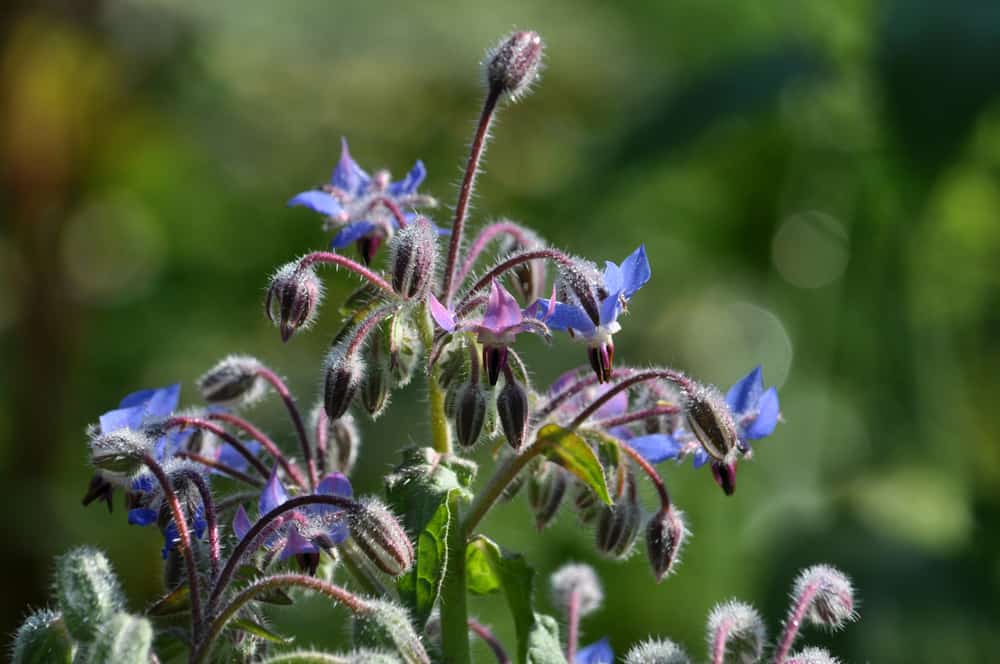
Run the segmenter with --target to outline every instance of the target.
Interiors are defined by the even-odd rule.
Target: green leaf
[[[578,434],[555,424],[550,424],[543,427],[538,434],[536,443],[541,446],[544,454],[552,461],[562,466],[572,473],[594,491],[597,496],[606,504],[610,505],[612,501],[609,494],[602,465],[590,445]]]
[[[294,637],[287,637],[277,634],[266,627],[256,622],[246,619],[234,619],[229,624],[230,627],[244,631],[267,641],[283,645],[291,644],[294,640]]]
[[[418,629],[423,628],[439,595],[446,562],[446,536],[454,515],[448,505],[449,501],[470,500],[471,496],[468,488],[475,476],[475,467],[467,461],[439,453],[430,448],[412,448],[403,451],[403,461],[386,480],[388,502],[401,517],[407,532],[416,533],[414,568],[396,582],[401,601],[410,609]]]
[[[467,546],[467,559],[476,561],[477,586],[481,589],[495,586],[503,588],[514,622],[518,642],[517,659],[522,664],[565,664],[566,660],[563,654],[556,621],[549,616],[536,613],[533,608],[533,585],[534,571],[526,562],[522,555],[503,551],[495,542],[480,534]]]
[[[477,538],[467,546],[466,555],[466,566],[467,588],[469,592],[479,595],[488,595],[497,593],[502,589],[502,585],[495,562],[491,554]]]
[[[190,593],[186,582],[157,601],[146,611],[146,615],[154,617],[167,616],[179,613],[190,611]]]
[[[74,643],[60,615],[56,612],[44,609],[31,614],[17,630],[11,655],[11,664],[34,664],[61,663],[69,664],[73,658]]]

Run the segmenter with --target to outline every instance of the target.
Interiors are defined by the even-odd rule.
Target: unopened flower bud
[[[599,578],[592,567],[585,564],[572,563],[563,566],[554,572],[550,580],[553,604],[566,611],[572,601],[576,601],[580,617],[585,616],[600,608],[604,598],[602,587]]]
[[[385,332],[388,339],[389,361],[389,366],[396,389],[407,386],[414,375],[418,360],[419,339],[417,332],[404,315],[396,315],[391,317]]]
[[[142,459],[144,454],[151,448],[152,441],[145,433],[127,428],[118,429],[110,432],[100,432],[95,428],[90,431],[91,438],[89,447],[91,463],[112,478],[124,477],[136,473],[144,467]]]
[[[832,629],[838,629],[856,618],[854,610],[854,590],[850,579],[840,571],[832,566],[822,564],[810,567],[802,571],[796,579],[792,593],[793,604],[791,614],[796,615],[802,608],[806,609],[803,615],[805,620],[814,624]]]
[[[406,299],[421,298],[425,295],[434,275],[437,258],[437,234],[426,219],[419,219],[394,235],[390,247],[391,255],[390,262],[392,273],[392,284],[395,291]]]
[[[397,653],[404,664],[430,664],[430,659],[417,633],[407,612],[402,606],[383,600],[369,600],[365,609],[355,614],[354,631],[354,644],[370,648],[389,649]]]
[[[624,664],[690,664],[690,659],[681,647],[668,639],[658,639],[645,641],[633,647],[626,655]]]
[[[605,383],[611,380],[613,371],[614,345],[609,337],[605,342],[596,345],[588,346],[588,360],[600,383]]]
[[[558,511],[564,497],[569,484],[569,479],[565,471],[560,466],[547,461],[542,463],[537,472],[531,476],[529,487],[529,502],[535,515],[537,529],[542,530],[550,523]]]
[[[687,534],[682,513],[671,506],[665,511],[661,510],[650,519],[646,528],[646,541],[647,555],[658,583],[670,573],[679,560],[680,551]]]
[[[350,475],[356,462],[361,443],[361,436],[353,415],[346,413],[335,421],[326,417],[322,404],[315,409],[312,416],[313,430],[316,430],[317,422],[321,412],[326,424],[327,457],[326,464],[326,470],[330,472],[339,472],[345,475]]]
[[[345,354],[342,348],[336,347],[327,355],[325,373],[324,404],[328,418],[335,420],[344,415],[347,411],[358,391],[364,377],[364,365],[357,353]]]
[[[713,388],[699,387],[687,394],[686,412],[688,425],[706,452],[717,461],[728,463],[733,461],[731,454],[735,451],[738,438],[737,428],[730,411],[721,394]]]
[[[503,432],[508,442],[515,450],[520,449],[525,439],[527,431],[529,412],[528,396],[524,388],[516,380],[508,380],[501,391],[497,398],[497,411]]]
[[[118,580],[103,552],[91,547],[79,547],[57,559],[54,581],[54,590],[66,627],[74,638],[87,642],[91,641],[105,623],[117,612],[125,608],[125,598]]]
[[[639,533],[641,518],[641,509],[638,502],[637,490],[634,476],[629,472],[623,494],[616,499],[613,505],[603,509],[599,518],[595,535],[596,550],[609,557],[619,559],[626,557],[631,551]]]
[[[297,329],[306,327],[314,320],[317,309],[322,297],[322,284],[311,266],[300,269],[298,262],[293,261],[279,268],[272,278],[265,302],[265,310],[270,321],[278,325],[282,340],[287,341]]]
[[[728,664],[753,664],[761,660],[766,639],[766,629],[760,614],[750,605],[739,601],[731,600],[715,606],[709,614],[707,629],[707,636],[710,652],[723,652],[722,661]]]
[[[483,346],[482,358],[489,382],[491,386],[495,386],[503,369],[507,366],[509,351],[507,345],[493,345],[487,344]]]
[[[464,447],[472,446],[478,439],[482,431],[485,420],[487,405],[486,397],[478,382],[464,384],[458,392],[455,407],[455,431],[458,442]]]
[[[834,657],[825,649],[814,647],[810,647],[798,652],[790,655],[784,660],[785,664],[840,664],[840,660]]]
[[[577,491],[574,498],[574,506],[581,522],[586,525],[593,525],[600,515],[604,507],[593,490],[584,484],[578,483]]]
[[[108,621],[102,624],[88,650],[86,659],[79,659],[75,661],[98,662],[113,662],[121,664],[135,664],[149,662],[153,638],[153,626],[147,618],[133,615],[123,612],[118,612]]]
[[[486,67],[487,82],[491,90],[507,94],[513,100],[519,99],[530,87],[537,78],[542,58],[543,45],[539,35],[532,31],[518,31],[505,38],[489,55]]]
[[[365,358],[364,362],[366,369],[360,392],[361,396],[361,401],[365,409],[373,419],[377,419],[384,411],[388,404],[390,391],[390,378],[386,350],[383,346],[384,337],[376,332],[365,346],[363,353]]]
[[[414,549],[405,531],[400,523],[387,507],[376,499],[368,498],[359,502],[351,515],[350,524],[352,536],[355,542],[373,564],[390,576],[397,577],[408,571],[414,562]]]
[[[240,355],[230,355],[222,360],[198,379],[197,384],[203,398],[210,403],[228,405],[247,404],[256,401],[266,392],[266,382],[259,376],[260,363],[256,358]]]
[[[54,611],[43,609],[28,616],[18,629],[16,633],[11,653],[11,664],[38,664],[44,662],[60,662],[68,664],[73,661],[74,643],[60,614]]]
[[[731,495],[735,492],[736,474],[736,463],[725,463],[717,461],[713,461],[711,465],[712,475],[716,482],[722,489],[726,495]]]

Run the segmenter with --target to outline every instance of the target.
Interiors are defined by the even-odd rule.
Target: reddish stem
[[[539,420],[549,415],[553,412],[566,401],[585,389],[599,383],[599,378],[592,373],[589,373],[551,397],[547,403],[536,411],[535,418]],[[635,370],[627,368],[613,370],[612,379],[619,379],[631,375]]]
[[[317,263],[330,263],[338,265],[352,271],[384,291],[394,296],[396,295],[391,285],[377,273],[346,257],[332,252],[313,252],[300,259],[298,266],[299,271]]]
[[[784,631],[774,656],[774,664],[783,664],[787,655],[795,640],[801,627],[802,620],[809,608],[820,586],[820,582],[814,581],[805,588],[794,606],[785,625]]]
[[[660,499],[662,512],[666,512],[670,506],[670,498],[665,484],[662,478],[651,464],[640,454],[626,442],[619,440],[618,445],[625,453],[629,455],[650,479],[655,486]]]
[[[470,618],[468,622],[469,629],[481,639],[493,652],[497,660],[498,664],[510,664],[511,660],[503,646],[489,628],[475,620]]]
[[[274,372],[266,366],[260,365],[256,373],[270,383],[281,398],[284,403],[298,435],[301,450],[308,470],[310,485],[310,489],[315,489],[318,481],[315,463],[311,447],[300,412],[294,399],[283,380]]]
[[[166,421],[165,428],[179,428],[192,427],[211,432],[230,445],[254,467],[263,478],[267,478],[270,474],[266,466],[240,441],[223,428],[211,422],[201,418],[182,416],[173,416]],[[219,419],[214,416],[222,413],[212,413],[207,416],[213,419]]]
[[[299,469],[287,459],[279,448],[269,437],[247,421],[233,414],[222,412],[208,413],[208,419],[225,422],[242,431],[261,444],[264,448],[284,470],[288,476],[302,489],[306,489],[306,483]],[[270,471],[258,461],[255,465],[265,479],[270,476]]]
[[[715,635],[713,645],[712,664],[724,664],[726,644],[731,626],[731,620],[727,619],[722,621]]]
[[[204,511],[209,538],[210,557],[212,578],[214,579],[219,573],[220,559],[220,547],[217,514],[212,494],[207,483],[201,474],[192,470],[185,470],[182,474],[194,483],[200,495]]]
[[[187,459],[235,479],[256,487],[261,487],[265,484],[262,480],[250,476],[224,463],[214,460],[208,458],[196,453],[182,451],[175,454],[177,457]]]
[[[680,411],[679,407],[672,405],[660,405],[644,409],[628,412],[618,416],[607,418],[593,422],[593,426],[605,429],[631,423],[651,417],[662,415],[676,414]]]
[[[452,289],[464,227],[466,220],[469,202],[488,134],[500,95],[502,91],[499,86],[492,86],[486,97],[474,137],[456,205],[442,291],[442,300],[446,307],[450,305]]]
[[[609,388],[577,415],[567,428],[576,429],[603,405],[617,394],[635,385],[646,381],[660,379],[672,382],[686,390],[692,389],[693,385],[689,379],[679,372],[672,369],[654,369],[637,372]]]
[[[575,589],[570,592],[567,615],[567,661],[571,663],[575,660],[578,645],[579,635],[580,609],[580,595],[579,590]]]
[[[567,266],[572,266],[572,260],[564,253],[558,250],[550,248],[543,248],[523,252],[510,257],[498,264],[477,281],[468,291],[462,301],[456,309],[461,310],[468,299],[476,293],[486,288],[495,279],[499,277],[504,273],[524,263],[541,259],[551,260]]]
[[[400,228],[405,228],[407,224],[404,214],[395,202],[389,198],[380,195],[372,200],[368,207],[369,212],[379,205],[386,207],[395,218]]]
[[[318,469],[321,475],[325,475],[327,470],[327,464],[328,460],[327,455],[328,417],[324,408],[319,408],[315,428],[315,437],[317,452]]]
[[[513,237],[523,246],[529,244],[529,239],[521,226],[509,221],[501,221],[487,226],[481,230],[466,254],[465,259],[452,286],[453,292],[462,283],[471,271],[476,261],[488,244],[501,234],[507,234]]]

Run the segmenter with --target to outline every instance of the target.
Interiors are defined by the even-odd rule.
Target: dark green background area
[[[9,2],[0,11],[0,491],[0,633],[10,634],[29,607],[44,606],[52,556],[82,542],[106,548],[138,611],[160,590],[160,538],[154,530],[127,526],[120,501],[114,514],[78,504],[87,484],[84,428],[131,390],[183,381],[185,404],[196,404],[192,380],[227,352],[253,353],[286,376],[304,404],[315,399],[322,354],[337,325],[329,304],[314,330],[282,345],[260,308],[270,270],[325,241],[314,214],[282,205],[291,194],[325,181],[346,135],[360,164],[401,174],[419,157],[430,171],[424,189],[446,203],[435,219],[446,222],[481,96],[477,64],[485,47],[512,27],[537,29],[547,41],[546,70],[534,95],[502,111],[475,199],[472,225],[506,216],[532,226],[558,247],[601,261],[620,259],[645,242],[654,278],[635,298],[616,345],[619,362],[671,364],[724,387],[761,362],[768,382],[779,384],[785,422],[741,468],[735,497],[725,498],[706,473],[667,465],[664,473],[693,533],[677,575],[656,586],[641,554],[624,563],[602,562],[568,510],[546,533],[536,533],[524,499],[495,510],[482,527],[507,548],[521,551],[545,575],[567,559],[595,563],[608,590],[604,608],[584,621],[585,642],[608,634],[618,653],[650,634],[669,635],[703,658],[705,617],[714,604],[733,596],[755,603],[776,631],[795,571],[816,561],[836,564],[857,582],[862,620],[842,633],[809,637],[851,662],[987,661],[1000,649],[1000,450],[998,443],[1000,269],[1000,4],[986,0],[870,2],[731,1],[428,3],[109,1],[99,2]],[[354,480],[359,492],[377,492],[399,446],[426,442],[419,385],[396,396],[388,416],[365,426],[363,460]],[[306,644],[340,647],[347,632],[345,616],[317,599],[275,615],[278,627]],[[540,384],[585,359],[582,347],[560,337],[550,351],[534,338],[520,342]],[[511,645],[513,628],[500,598],[472,601],[472,610]],[[271,398],[253,415],[291,450],[294,442],[279,402]],[[351,278],[329,271],[328,303],[350,292]]]

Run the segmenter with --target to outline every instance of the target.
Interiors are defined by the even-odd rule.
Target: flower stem
[[[498,664],[510,664],[511,661],[503,646],[489,628],[475,620],[470,618],[468,621],[468,629],[478,636],[493,652],[497,660]]]
[[[568,662],[574,662],[578,645],[579,635],[580,609],[580,595],[579,590],[575,589],[570,593],[568,605],[567,618],[567,652],[566,657]]]
[[[291,394],[283,380],[274,372],[261,364],[256,373],[271,384],[284,403],[298,435],[300,445],[309,475],[310,489],[314,489],[318,483],[315,462],[309,439],[306,433],[302,418],[294,398]]]
[[[265,484],[261,479],[250,476],[226,464],[203,456],[195,453],[182,451],[175,454],[179,458],[183,458],[187,459],[223,474],[227,476],[255,487],[261,487]]]
[[[662,478],[652,465],[639,453],[625,441],[618,440],[617,442],[620,449],[632,458],[640,467],[649,478],[656,488],[661,504],[661,511],[666,512],[670,507],[671,503],[666,486]]]
[[[543,451],[542,446],[537,443],[525,446],[519,454],[510,458],[498,468],[485,487],[476,495],[462,524],[462,530],[466,538],[470,537],[474,529],[507,487],[527,465],[534,458]]]
[[[593,422],[593,426],[602,429],[606,429],[642,420],[651,417],[676,414],[681,411],[678,406],[670,404],[665,404],[628,412],[621,415],[598,420]]]
[[[446,539],[446,567],[441,588],[440,604],[441,622],[441,633],[443,657],[448,664],[468,664],[470,657],[465,560],[466,556],[466,538],[462,527],[448,528]],[[448,499],[449,509],[458,523],[459,497],[455,493]]]
[[[170,480],[160,465],[149,453],[143,455],[143,462],[155,476],[161,487],[165,501],[169,508],[177,530],[181,548],[184,558],[190,598],[192,625],[192,639],[197,640],[202,632],[203,624],[202,599],[200,593],[198,572],[194,555],[190,531],[188,525],[187,520],[173,486]]]
[[[471,271],[476,261],[490,241],[504,233],[515,238],[521,246],[527,245],[529,241],[528,236],[523,228],[517,224],[506,220],[491,224],[482,229],[467,252],[461,268],[451,287],[452,294],[466,278]]]
[[[285,457],[283,453],[269,437],[249,422],[238,416],[223,412],[208,413],[208,419],[225,422],[236,428],[241,430],[260,443],[264,448],[284,470],[290,479],[296,483],[301,489],[306,489],[306,483],[300,470]],[[254,465],[264,478],[270,477],[270,471],[254,457],[256,461]]]
[[[464,227],[466,220],[469,202],[489,131],[499,98],[502,91],[499,86],[493,86],[486,96],[472,144],[463,180],[456,205],[442,291],[442,300],[446,307],[450,305],[452,289]]]
[[[462,310],[466,300],[478,292],[486,288],[495,279],[499,277],[504,273],[522,264],[533,260],[546,259],[552,260],[565,265],[572,265],[572,260],[564,253],[558,250],[550,248],[543,248],[522,252],[510,257],[498,264],[478,280],[468,291],[462,302],[455,309]]]
[[[327,453],[328,435],[328,427],[329,423],[325,408],[318,408],[318,416],[316,417],[315,434],[315,440],[319,473],[324,476],[327,471],[328,457]]]
[[[450,433],[445,407],[445,394],[435,374],[435,370],[430,364],[429,356],[434,343],[433,334],[433,325],[428,307],[425,304],[422,312],[418,313],[419,329],[422,344],[428,357],[427,364],[428,399],[430,410],[430,418],[433,446],[436,451],[443,454],[450,453],[452,449]]]
[[[164,423],[166,429],[192,427],[208,431],[216,435],[230,445],[253,466],[258,473],[265,479],[270,475],[267,468],[253,453],[248,450],[244,444],[220,426],[200,418],[181,416],[173,416]],[[220,419],[214,417],[215,413],[208,415],[213,419]]]
[[[569,429],[576,429],[603,405],[617,394],[637,384],[647,381],[660,379],[674,383],[683,389],[689,389],[693,387],[691,381],[681,373],[672,369],[664,368],[636,372],[627,378],[613,385],[579,413],[568,426]]]
[[[217,512],[212,494],[208,485],[201,473],[191,470],[184,470],[183,475],[195,484],[200,496],[205,514],[206,525],[209,537],[209,548],[212,580],[218,575],[220,564],[220,548]]]
[[[395,297],[395,292],[390,284],[381,276],[351,259],[333,252],[313,252],[300,259],[298,266],[299,271],[317,263],[329,263],[344,267],[360,276],[368,282]]]
[[[820,586],[819,581],[814,581],[799,595],[797,603],[793,606],[785,625],[783,633],[773,659],[774,664],[783,664],[798,634],[803,618],[808,610]]]
[[[362,599],[343,588],[311,576],[290,573],[274,575],[257,580],[233,598],[231,602],[223,608],[212,622],[204,639],[200,640],[192,653],[190,663],[195,664],[202,661],[209,655],[212,644],[235,614],[244,606],[258,596],[276,589],[295,586],[319,592],[342,604],[354,614],[362,614],[369,611],[369,605]]]
[[[408,225],[404,215],[399,207],[394,201],[387,197],[383,196],[379,196],[372,200],[367,209],[370,211],[374,210],[377,206],[382,205],[392,214],[400,228],[404,228]]]
[[[713,640],[712,659],[712,664],[724,664],[726,645],[728,639],[731,626],[731,621],[727,619],[722,622],[717,630]]]

